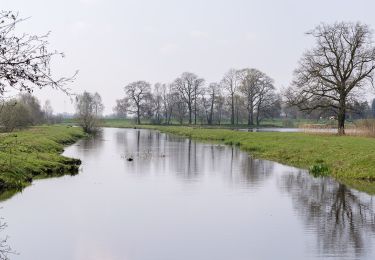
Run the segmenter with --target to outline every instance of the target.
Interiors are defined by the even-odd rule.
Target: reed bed
[[[371,137],[375,137],[375,119],[362,119],[364,120],[359,120],[347,125],[345,131],[346,135],[353,136]],[[335,123],[332,123],[328,124],[305,124],[299,127],[302,128],[305,133],[314,134],[324,134],[333,135],[337,134],[337,128]]]

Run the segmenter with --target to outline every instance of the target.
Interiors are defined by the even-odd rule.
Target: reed
[[[364,120],[359,120],[347,125],[345,131],[346,135],[351,136],[374,137],[375,137],[375,119],[362,119]],[[335,124],[334,123],[331,123],[327,124],[305,124],[300,126],[303,130],[305,133],[314,134],[325,134],[332,135],[337,134],[337,129]]]

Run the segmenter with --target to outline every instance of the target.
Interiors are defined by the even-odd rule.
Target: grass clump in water
[[[320,177],[329,176],[330,174],[329,168],[327,164],[325,164],[323,160],[317,160],[315,164],[309,167],[309,173],[315,177]]]

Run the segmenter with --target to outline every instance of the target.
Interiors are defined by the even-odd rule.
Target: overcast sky
[[[157,82],[170,83],[184,71],[193,72],[211,82],[219,81],[229,68],[238,68],[253,67],[264,71],[274,79],[277,88],[287,87],[291,80],[293,71],[304,50],[312,46],[312,41],[304,33],[322,22],[331,23],[338,21],[360,21],[368,24],[375,30],[375,0],[369,0],[238,0],[44,0],[0,0],[2,10],[18,11],[21,17],[31,18],[18,27],[17,31],[39,34],[51,31],[50,48],[63,51],[67,58],[55,60],[53,67],[56,75],[71,75],[78,69],[79,73],[77,80],[70,87],[77,93],[87,90],[100,93],[106,108],[105,113],[111,113],[116,100],[124,95],[123,88],[127,83],[138,80],[146,80],[153,84]],[[74,108],[69,99],[58,91],[39,91],[35,93],[42,101],[50,99],[56,112],[73,112]]]

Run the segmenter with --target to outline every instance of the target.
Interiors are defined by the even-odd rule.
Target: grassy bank
[[[326,124],[327,122],[323,120],[318,121],[314,120],[302,119],[268,119],[261,121],[259,127],[275,127],[279,128],[279,127],[283,128],[297,127],[302,126],[308,124]],[[102,120],[101,125],[111,127],[129,127],[135,125],[136,123],[134,119],[113,119],[107,118]],[[222,128],[220,129],[226,128],[230,129],[239,128],[249,128],[246,122],[243,122],[235,125],[231,125],[229,121],[223,121],[220,125],[216,124],[214,125],[202,124],[198,122],[198,126],[199,125],[206,128]],[[141,124],[148,125],[154,125],[150,120],[143,120]],[[76,123],[73,119],[68,119],[63,121],[69,124]],[[171,123],[174,125],[179,125],[179,122],[175,121]],[[183,123],[186,127],[188,125],[187,121]],[[257,127],[256,125],[251,127]]]
[[[0,134],[0,192],[21,189],[31,183],[33,179],[54,176],[60,176],[66,174],[76,174],[78,171],[79,160],[65,157],[61,155],[64,145],[72,144],[84,135],[81,129],[77,127],[61,126],[41,126],[11,133]]]
[[[327,135],[323,135],[299,133],[257,132],[241,132],[222,129],[212,129],[172,126],[155,126],[145,125],[141,128],[147,128],[159,130],[164,132],[200,140],[205,140],[240,146],[243,150],[249,152],[252,156],[279,162],[284,164],[301,168],[308,169],[313,172],[330,175],[354,188],[373,194],[375,194],[375,138]],[[114,126],[121,127],[121,125],[118,121]],[[123,127],[130,127],[126,123]],[[110,126],[108,122],[106,126]]]

